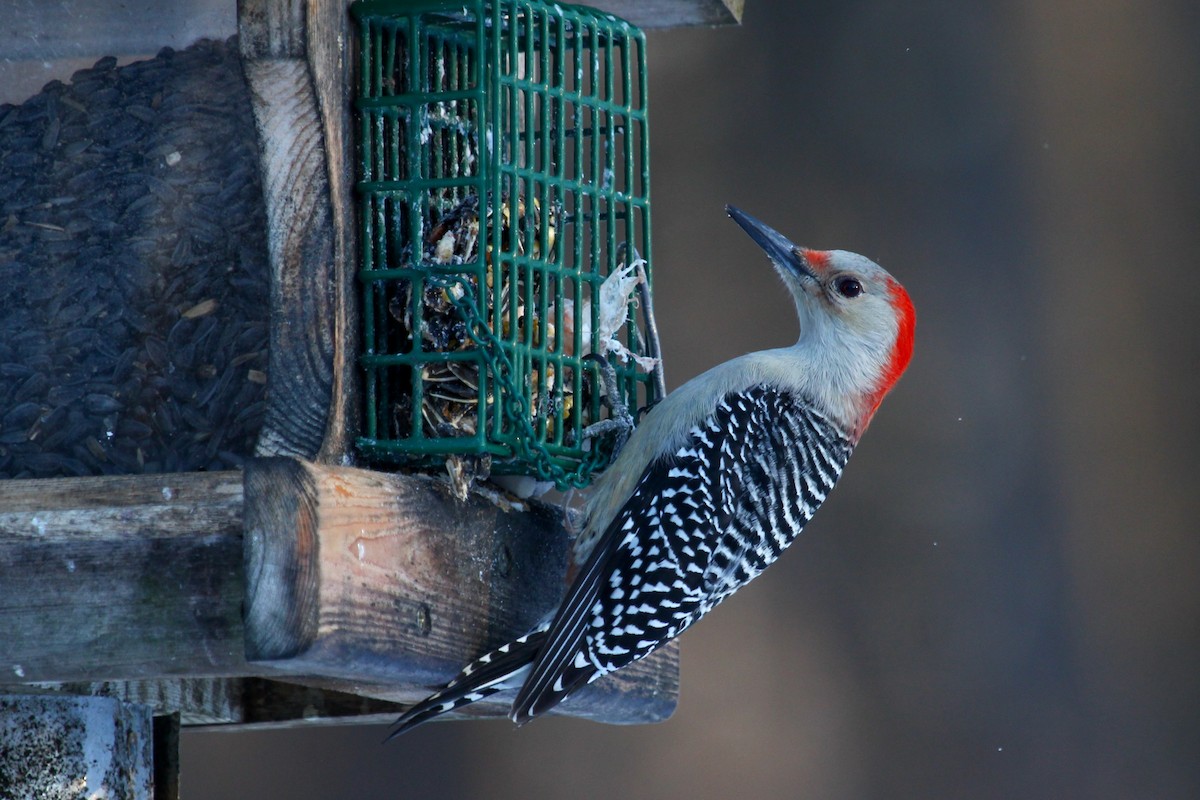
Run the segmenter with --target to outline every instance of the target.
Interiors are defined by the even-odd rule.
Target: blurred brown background
[[[506,723],[437,724],[382,748],[377,727],[245,734],[184,733],[182,786],[188,798],[603,797],[664,798],[1187,798],[1200,796],[1200,593],[1197,524],[1200,244],[1200,5],[1182,0],[1014,0],[975,11],[955,2],[751,2],[743,28],[650,35],[656,294],[671,386],[741,351],[792,342],[796,321],[765,259],[721,211],[732,201],[810,246],[851,248],[879,260],[907,284],[919,310],[917,353],[910,371],[885,405],[831,500],[783,562],[683,638],[682,704],[671,722],[643,729],[546,718],[516,732]]]

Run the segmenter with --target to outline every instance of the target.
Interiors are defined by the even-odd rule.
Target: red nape
[[[877,409],[886,394],[897,382],[909,364],[913,353],[915,330],[915,308],[907,291],[898,282],[890,281],[889,288],[892,304],[896,310],[898,327],[896,340],[888,360],[884,367],[877,393],[872,399],[871,414]]]

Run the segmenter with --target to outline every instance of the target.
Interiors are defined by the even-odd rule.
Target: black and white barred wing
[[[849,440],[804,398],[761,384],[745,392],[727,394],[714,412],[692,431],[688,442],[672,456],[650,463],[629,499],[596,546],[547,632],[545,643],[513,705],[512,719],[520,724],[554,706],[582,686],[645,655],[676,636],[773,562],[806,524],[837,481],[852,449]]]

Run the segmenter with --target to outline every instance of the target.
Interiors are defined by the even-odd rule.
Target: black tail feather
[[[411,707],[393,725],[386,742],[433,718],[483,699],[499,692],[519,688],[532,662],[541,648],[546,632],[545,626],[534,631],[481,657],[468,665],[443,688]]]

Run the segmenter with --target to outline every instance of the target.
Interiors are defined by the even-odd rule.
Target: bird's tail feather
[[[386,741],[396,737],[429,720],[502,691],[519,688],[523,683],[533,661],[542,646],[548,626],[543,626],[471,662],[443,688],[410,708],[394,723]]]

